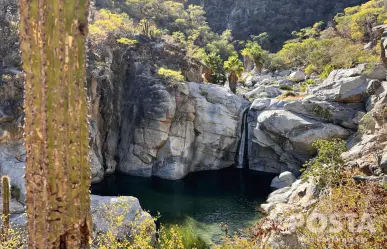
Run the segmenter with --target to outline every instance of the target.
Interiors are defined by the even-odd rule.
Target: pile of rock
[[[309,95],[295,100],[281,100],[268,96],[256,99],[251,106],[248,114],[249,132],[248,143],[250,168],[256,170],[277,173],[289,171],[297,175],[300,167],[305,161],[315,156],[316,152],[312,145],[315,140],[336,138],[347,139],[357,131],[365,115],[386,99],[385,95],[387,82],[381,80],[385,79],[386,71],[382,65],[368,65],[364,64],[351,69],[334,70],[323,83],[310,86],[308,91]],[[254,90],[244,95],[249,96],[255,92],[262,92],[261,89],[269,89],[274,86],[256,85]],[[300,79],[302,75],[296,72],[291,74]]]

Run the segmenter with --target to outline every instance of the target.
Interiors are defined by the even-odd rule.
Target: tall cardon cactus
[[[91,180],[88,153],[89,136],[87,118],[87,99],[85,87],[86,62],[85,55],[85,43],[88,30],[88,20],[89,0],[20,0],[20,43],[25,74],[25,144],[27,152],[27,163],[25,175],[27,192],[26,197],[27,210],[28,248],[34,249],[69,248],[88,248],[91,229],[89,188]]]
[[[1,241],[5,241],[7,240],[8,232],[10,224],[10,194],[11,196],[10,189],[10,180],[8,176],[2,176],[1,180],[2,192],[2,200],[3,204],[2,209],[2,220],[1,237]]]

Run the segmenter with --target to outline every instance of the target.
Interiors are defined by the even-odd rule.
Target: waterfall
[[[241,139],[239,143],[238,150],[238,161],[237,168],[244,168],[249,169],[248,145],[249,131],[248,116],[249,110],[249,106],[243,113],[242,119],[241,130]]]

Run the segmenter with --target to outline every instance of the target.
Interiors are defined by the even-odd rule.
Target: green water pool
[[[146,178],[122,175],[112,175],[99,184],[92,186],[92,193],[105,196],[133,196],[138,198],[142,207],[153,215],[161,214],[160,222],[167,225],[174,224],[191,226],[196,234],[203,238],[207,242],[219,242],[225,231],[219,225],[226,222],[229,227],[229,233],[233,233],[251,226],[263,216],[258,210],[258,206],[265,201],[270,191],[270,182],[275,175],[261,173],[243,169],[229,168],[223,170],[192,173],[182,180],[174,181],[165,180],[154,177]]]

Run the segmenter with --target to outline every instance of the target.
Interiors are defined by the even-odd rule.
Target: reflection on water
[[[115,175],[110,177],[103,182],[92,187],[92,193],[105,196],[134,196],[138,198],[142,207],[153,215],[155,215],[159,212],[161,216],[160,221],[164,224],[169,224],[192,225],[196,233],[207,241],[217,242],[223,234],[219,225],[223,222],[228,224],[230,233],[236,232],[240,229],[246,228],[254,224],[261,216],[257,209],[258,205],[264,202],[271,190],[269,186],[274,175],[255,172],[241,169],[230,168],[225,170],[199,172],[191,174],[182,180],[174,181],[163,180],[155,177],[151,178],[145,178],[121,175]]]

